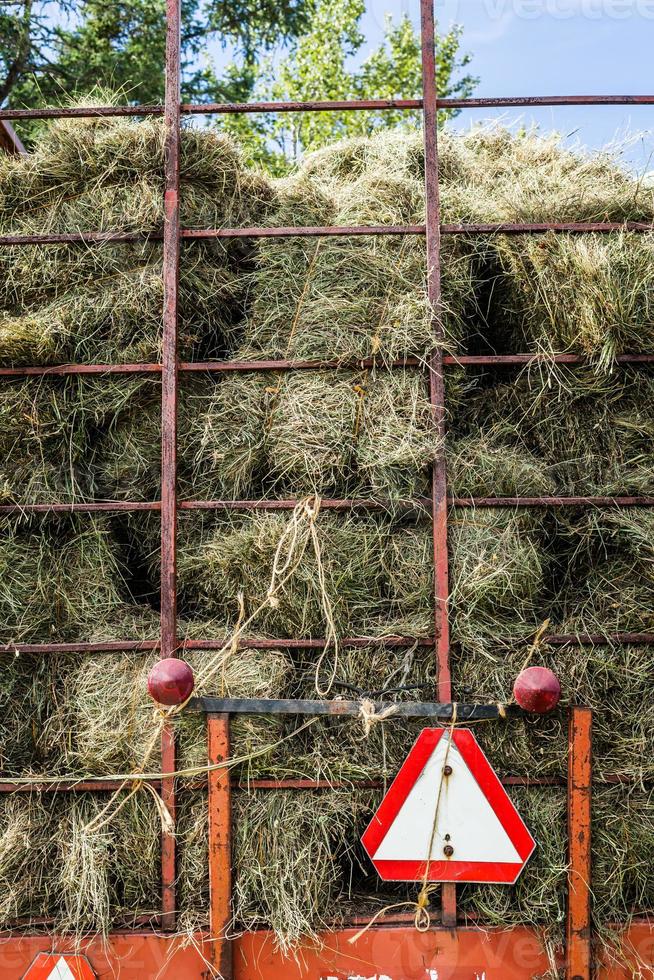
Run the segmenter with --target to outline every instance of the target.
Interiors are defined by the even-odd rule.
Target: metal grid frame
[[[441,235],[468,234],[609,233],[626,229],[647,233],[653,227],[640,223],[545,223],[440,225],[437,124],[438,110],[550,106],[654,105],[654,95],[439,99],[436,88],[434,0],[420,0],[422,63],[422,99],[181,104],[181,1],[167,0],[166,83],[165,105],[21,110],[0,109],[0,127],[10,133],[9,120],[87,117],[163,116],[165,128],[165,219],[163,232],[145,236],[120,232],[85,232],[58,235],[0,236],[0,246],[60,243],[132,242],[144,239],[162,240],[164,280],[163,349],[161,364],[69,364],[50,367],[0,368],[0,377],[39,375],[147,373],[161,376],[162,399],[161,494],[160,501],[14,505],[1,505],[0,513],[157,511],[161,519],[161,628],[159,640],[94,643],[19,644],[1,648],[36,654],[159,649],[161,657],[172,656],[184,648],[211,649],[221,644],[214,641],[179,641],[177,630],[176,529],[180,509],[292,510],[296,500],[183,501],[177,499],[177,402],[179,373],[285,370],[348,367],[343,362],[286,360],[180,362],[177,352],[178,288],[181,243],[186,240],[304,236],[407,235],[426,237],[429,299],[432,305],[434,337],[442,340],[440,252]],[[361,110],[423,110],[426,204],[426,225],[400,226],[189,229],[180,228],[180,128],[182,115]],[[438,666],[438,697],[442,702],[451,700],[450,649],[448,606],[447,512],[449,507],[611,507],[654,506],[654,497],[565,497],[455,498],[448,496],[446,465],[443,458],[433,465],[432,494],[409,505],[430,511],[433,523],[434,582],[434,636],[419,643],[435,650]],[[590,976],[590,904],[589,897],[591,712],[577,708],[570,710],[570,763],[568,780],[571,864],[568,933],[569,975],[579,978]],[[211,936],[221,937],[228,918],[230,893],[230,779],[215,770],[207,779],[188,786],[208,787],[210,814],[209,855],[211,887]],[[438,346],[428,363],[430,398],[439,434],[445,436],[444,369],[451,366],[524,366],[539,360],[534,354],[444,356]],[[162,836],[162,913],[158,924],[165,932],[174,930],[176,862],[174,837]],[[550,635],[544,638],[550,644],[611,642],[654,644],[654,633],[616,633],[597,635]],[[208,714],[208,756],[215,761],[229,755],[229,716]],[[242,648],[322,649],[324,639],[244,640]],[[335,785],[324,781],[259,779],[247,784],[259,788],[316,789]],[[442,925],[450,927],[457,925],[456,886],[444,885],[442,895]],[[383,501],[325,500],[322,507],[339,511],[383,508]],[[93,780],[56,786],[58,792],[115,790],[117,784]],[[175,771],[175,746],[172,730],[162,735],[162,773]],[[155,785],[174,818],[176,808],[175,779],[165,776]],[[654,364],[654,354],[632,353],[618,356],[617,364]],[[560,785],[562,780],[507,777],[506,785]],[[216,962],[229,976],[229,943],[216,943]],[[559,364],[583,364],[586,358],[565,353],[552,359]],[[397,648],[415,643],[412,638],[396,637],[384,642]],[[409,358],[386,366],[424,367],[418,359]],[[368,646],[370,638],[354,637],[342,641],[353,646]],[[0,792],[14,792],[23,788],[10,781],[0,783]],[[350,367],[374,366],[374,360],[363,360]]]

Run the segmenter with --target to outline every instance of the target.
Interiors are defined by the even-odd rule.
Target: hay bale
[[[137,916],[153,916],[159,909],[160,845],[160,826],[157,812],[148,795],[137,794],[120,810],[113,821],[97,834],[90,834],[85,825],[99,812],[106,801],[91,794],[77,794],[73,797],[31,795],[11,796],[4,793],[0,805],[0,878],[3,896],[0,905],[0,922],[5,929],[19,919],[30,921],[44,919],[59,932],[70,933],[81,939],[83,934],[94,933],[107,936],[110,929],[134,925]]]
[[[451,479],[469,488],[468,493],[485,494],[522,487],[540,494],[546,485],[561,495],[648,495],[654,491],[654,472],[650,447],[654,432],[654,377],[647,367],[623,367],[611,374],[600,374],[592,368],[557,366],[526,370],[514,378],[492,373],[468,393],[455,418],[456,434],[449,449],[452,466]],[[492,459],[503,454],[507,457],[505,475],[498,474],[497,490],[491,480],[496,477]]]
[[[428,562],[431,539],[427,526],[396,525],[385,517],[323,514],[318,521],[326,591],[332,606],[335,625],[340,635],[428,635],[434,627],[431,606],[432,572]],[[215,520],[192,517],[182,520],[180,531],[179,579],[183,616],[211,618],[232,626],[238,613],[238,594],[243,593],[248,616],[266,599],[275,551],[290,518],[285,514],[253,513],[242,515],[227,514]],[[309,544],[277,606],[263,608],[254,627],[263,634],[282,637],[324,636],[326,628],[315,552]]]
[[[2,655],[2,677],[0,695],[2,749],[0,771],[8,777],[52,773],[78,778],[130,773],[142,766],[157,723],[145,681],[158,653],[111,652],[78,655],[54,653],[47,658],[36,655]],[[291,665],[287,656],[278,651],[265,650],[254,657],[224,655],[212,682],[197,693],[237,697],[284,697]],[[234,719],[231,728],[233,753],[243,757],[276,743],[283,729],[276,719],[244,717]],[[204,715],[188,713],[175,719],[179,763],[184,767],[206,764],[206,728]],[[264,755],[245,764],[243,774],[273,771],[270,758]],[[188,651],[184,656],[197,673],[214,653]],[[160,765],[158,744],[148,763],[150,771]],[[210,624],[202,632],[211,632]]]
[[[618,353],[646,351],[650,344],[654,322],[653,273],[654,241],[651,235],[638,234],[567,236],[552,233],[537,240],[528,236],[497,237],[495,251],[505,282],[505,294],[499,299],[504,315],[515,323],[513,335],[518,343],[521,335],[532,348],[553,352],[570,351],[588,356],[601,365],[610,366]]]
[[[425,287],[426,272],[424,243],[420,237],[405,237],[262,240],[257,249],[257,268],[251,277],[250,294],[251,309],[245,325],[245,342],[240,350],[243,357],[285,357],[354,360],[376,356],[385,361],[409,356],[424,356],[434,348],[434,330]],[[384,151],[379,154],[360,153],[361,166],[349,180],[334,180],[360,144],[339,145],[332,153],[320,152],[316,161],[310,156],[297,175],[278,185],[280,204],[269,220],[279,225],[308,224],[360,225],[424,223],[424,185],[412,164],[418,148],[414,137],[407,136],[407,152],[392,160],[382,137],[372,138]],[[455,243],[444,242],[443,293],[446,332],[460,335],[468,301],[472,303],[473,285],[469,251],[459,251]]]
[[[592,511],[576,521],[570,518],[564,524],[565,533],[573,550],[566,578],[561,587],[562,618],[567,631],[596,633],[629,632],[648,632],[654,628],[654,553],[653,548],[654,514],[645,508],[611,512]]]
[[[0,257],[0,364],[53,363],[63,360],[120,361],[159,360],[163,295],[160,243],[78,245],[4,248]],[[0,230],[6,234],[67,233],[83,230],[116,230],[141,233],[160,231],[163,224],[163,125],[159,120],[58,120],[48,128],[35,154],[0,163]],[[221,133],[183,130],[181,151],[182,221],[186,226],[260,224],[276,196],[266,178],[245,168],[236,146]],[[183,248],[180,271],[180,354],[189,357],[195,350],[220,356],[235,340],[243,299],[239,282],[249,262],[248,247],[238,243],[191,243]]]
[[[263,791],[252,790],[235,795],[233,820],[235,877],[233,895],[234,924],[237,928],[254,929],[264,926],[274,932],[277,947],[287,953],[312,937],[338,917],[341,898],[347,891],[347,855],[356,839],[356,821],[363,809],[350,791],[311,792]],[[183,922],[188,929],[206,922],[208,901],[207,872],[207,797],[190,793],[180,809],[180,892]]]
[[[0,526],[0,642],[6,644],[14,642],[60,641],[85,638],[103,622],[116,622],[129,597],[118,549],[112,537],[110,522],[103,517],[80,516],[23,519],[1,518]]]
[[[548,564],[545,535],[541,517],[535,514],[488,508],[479,511],[463,509],[454,511],[449,524],[450,576],[450,595],[453,639],[466,642],[470,648],[482,650],[500,636],[516,638],[530,636],[549,615],[551,601],[546,587]]]

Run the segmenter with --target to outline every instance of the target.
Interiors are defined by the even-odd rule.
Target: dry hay
[[[160,381],[148,378],[86,378],[82,376],[42,377],[3,380],[0,408],[0,495],[5,503],[64,503],[95,499],[104,487],[95,488],[98,481],[93,464],[94,455],[104,432],[111,431],[126,412],[142,404],[160,400]]]
[[[243,499],[249,497],[301,496],[315,492],[326,495],[378,496],[400,501],[426,492],[429,466],[438,453],[432,412],[423,380],[416,373],[358,372],[327,373],[308,371],[294,375],[252,374],[182,382],[180,399],[178,444],[179,460],[178,483],[181,495],[197,499]],[[98,494],[109,499],[155,499],[160,493],[160,404],[152,389],[125,403],[125,407],[95,443],[93,462]]]
[[[471,649],[484,648],[499,637],[519,638],[531,635],[550,613],[550,598],[546,589],[549,560],[542,517],[537,514],[490,509],[458,509],[452,512],[449,523],[450,579],[450,595],[453,639],[467,643]]]
[[[86,828],[88,821],[98,814],[104,803],[103,798],[85,793],[72,796],[4,795],[0,803],[0,875],[2,898],[0,905],[0,922],[4,928],[20,919],[24,927],[33,929],[44,921],[59,932],[73,933],[81,939],[83,933],[108,934],[110,928],[135,925],[136,916],[151,917],[159,912],[160,842],[159,817],[149,795],[140,794],[130,800],[110,824],[92,835]]]
[[[561,585],[562,618],[567,631],[596,633],[613,632],[648,632],[654,628],[654,515],[650,509],[631,509],[623,511],[592,511],[577,520],[570,518],[565,523],[565,531],[573,550],[566,579]]]
[[[251,276],[248,300],[251,307],[245,326],[245,342],[240,350],[243,357],[288,357],[351,360],[373,357],[388,361],[409,356],[425,357],[434,347],[433,315],[426,297],[426,270],[424,242],[421,236],[404,236],[263,240],[258,244],[256,269]],[[279,206],[269,220],[279,225],[419,225],[424,223],[424,185],[420,170],[415,168],[419,136],[372,136],[377,153],[365,151],[358,139],[335,146],[332,155],[323,151],[308,157],[297,174],[279,184]],[[443,243],[443,306],[448,332],[460,333],[467,306],[474,300],[470,258],[453,243]],[[347,171],[347,163],[360,152],[358,170]]]
[[[530,496],[551,492],[567,495],[648,495],[654,491],[654,467],[650,445],[654,436],[654,377],[646,367],[622,367],[611,374],[601,374],[589,367],[549,367],[527,369],[515,377],[493,372],[476,379],[454,419],[454,436],[448,448],[451,485],[460,493],[479,495],[523,494]],[[506,464],[501,470],[497,460],[505,456]]]
[[[73,779],[133,772],[141,767],[158,721],[146,685],[147,676],[159,654],[115,651],[86,654],[57,653],[46,657],[29,654],[2,654],[0,696],[2,748],[0,772],[13,777],[53,772]],[[259,651],[256,657],[225,654],[217,664],[214,680],[198,693],[255,698],[284,696],[292,663],[278,650]],[[232,750],[239,757],[274,746],[283,733],[277,719],[242,716],[231,722]],[[204,716],[188,712],[174,720],[178,738],[178,761],[182,767],[203,766],[206,762],[206,729]],[[274,771],[267,755],[247,761],[241,770],[243,776]],[[197,651],[184,654],[196,673],[207,659],[217,654]],[[149,764],[151,770],[159,765],[158,747]],[[204,627],[204,636],[212,629]]]
[[[238,929],[252,929],[265,926],[274,930],[277,946],[287,953],[339,917],[339,903],[348,889],[348,856],[357,839],[357,825],[370,802],[347,790],[323,792],[249,791],[236,793],[233,800],[234,853],[233,924]],[[191,929],[206,923],[208,908],[207,843],[207,804],[204,795],[188,793],[180,809],[180,900],[184,928]]]
[[[383,516],[323,513],[316,523],[325,577],[325,590],[331,603],[336,631],[342,636],[429,635],[433,629],[432,603],[431,536],[425,522],[397,524]],[[242,592],[248,616],[266,599],[273,559],[281,536],[290,518],[284,514],[253,513],[212,518],[184,517],[180,524],[179,578],[182,614],[234,625],[239,610],[238,597]],[[310,544],[275,607],[265,605],[253,626],[262,634],[281,637],[321,637],[327,632],[315,551]]]
[[[17,519],[4,517],[0,520],[0,642],[7,644],[20,641],[59,641],[86,638],[106,622],[116,623],[130,597],[124,581],[119,550],[112,536],[110,523],[106,518],[85,516]]]
[[[0,257],[0,306],[0,362],[4,364],[51,363],[64,360],[124,361],[159,360],[163,301],[161,244],[145,242],[3,248]],[[114,230],[145,234],[161,231],[163,223],[163,123],[156,121],[90,119],[54,121],[32,155],[0,160],[0,230],[6,234],[71,233],[86,230]],[[276,196],[266,178],[246,169],[235,145],[221,133],[184,129],[181,149],[182,221],[187,226],[210,227],[260,222]],[[221,352],[233,341],[242,303],[240,278],[248,263],[248,249],[241,244],[194,243],[183,248],[180,275],[180,354],[188,356],[199,346],[202,353]]]

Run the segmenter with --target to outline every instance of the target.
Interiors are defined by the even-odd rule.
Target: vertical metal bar
[[[433,314],[434,335],[437,341],[443,340],[441,292],[439,160],[438,155],[437,126],[438,117],[435,38],[434,0],[421,0],[421,32],[426,211],[427,285],[428,297]],[[449,589],[447,538],[447,479],[444,451],[433,467],[432,488],[436,653],[438,665],[438,701],[451,701],[451,680],[449,650],[448,595]],[[436,435],[440,444],[444,447],[445,427],[445,393],[442,350],[438,347],[430,359],[430,398],[436,423]],[[444,925],[452,927],[456,926],[456,884],[443,884],[442,889],[442,920]]]
[[[232,943],[225,938],[231,919],[231,794],[229,769],[210,770],[208,778],[209,834],[208,860],[209,864],[211,962],[217,973],[225,980],[233,980],[233,958]],[[229,714],[207,714],[208,756],[210,764],[220,763],[230,756]]]
[[[179,169],[181,81],[180,76],[181,54],[181,0],[167,0],[166,79],[165,106],[165,183],[163,259],[164,297],[162,350],[162,426],[161,575],[161,654],[163,658],[174,656],[177,645],[177,621],[176,547],[177,513],[176,464],[177,448],[177,392],[178,370],[177,346],[178,291],[180,244],[179,203]],[[164,929],[173,929],[175,924],[175,898],[176,860],[174,835],[164,835],[162,841],[162,923]],[[162,774],[175,771],[175,743],[172,729],[166,729],[162,736]],[[174,819],[176,807],[174,778],[163,777],[162,784],[162,798]]]
[[[569,737],[568,793],[569,870],[568,883],[567,952],[567,977],[571,980],[590,980],[592,967],[591,924],[591,805],[592,783],[592,710],[588,708],[572,707],[570,714]]]

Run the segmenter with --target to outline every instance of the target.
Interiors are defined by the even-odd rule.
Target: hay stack
[[[389,691],[398,699],[429,699],[436,679],[434,651],[424,645],[398,650],[383,643],[390,634],[427,638],[434,632],[432,530],[424,511],[396,506],[429,492],[430,466],[441,455],[423,372],[387,368],[390,360],[429,355],[435,343],[426,294],[423,236],[184,243],[180,284],[180,355],[184,358],[312,358],[349,362],[338,371],[239,373],[183,378],[179,410],[179,494],[195,499],[285,498],[310,494],[381,499],[384,513],[321,513],[317,523],[327,590],[339,636],[367,635],[369,647],[330,649],[319,669],[314,651],[249,651],[225,657],[205,692],[255,697],[310,697],[333,676],[332,696]],[[449,487],[454,496],[652,493],[652,375],[643,368],[606,370],[620,351],[651,348],[651,238],[623,236],[443,238],[443,286],[448,349],[580,351],[596,362],[591,368],[447,373]],[[451,513],[450,548],[454,696],[460,700],[505,701],[538,626],[573,632],[652,629],[652,521],[648,511],[557,513],[458,508]],[[595,707],[595,776],[621,775],[636,785],[598,788],[595,805],[596,919],[602,925],[654,904],[647,866],[652,835],[650,649],[603,646],[539,649],[535,656],[564,681],[564,707],[551,718],[480,726],[478,733],[494,765],[509,774],[562,775],[565,770],[565,705],[578,701]],[[160,390],[158,378],[108,377],[5,380],[0,399],[0,493],[4,501],[156,500],[160,493]],[[0,530],[0,610],[5,642],[156,636],[160,528],[157,514],[98,517],[5,519]],[[0,364],[159,359],[161,334],[161,244],[153,237],[140,243],[0,249]],[[41,796],[0,799],[1,925],[23,916],[52,919],[59,929],[101,931],[158,912],[157,818],[141,794],[96,838],[83,829],[102,801]],[[295,175],[276,182],[248,169],[233,144],[217,132],[188,129],[182,139],[182,221],[187,227],[277,224],[420,224],[425,220],[421,136],[394,133],[347,141],[310,156]],[[376,907],[387,899],[355,844],[380,796],[377,792],[286,793],[260,790],[235,794],[235,926],[270,926],[286,950],[350,908]],[[50,772],[73,778],[131,771],[142,759],[152,720],[143,682],[155,654],[3,656],[1,692],[2,773],[9,776]],[[153,235],[162,229],[162,125],[101,120],[55,122],[29,158],[0,160],[0,232],[21,233],[113,228]],[[440,139],[443,221],[652,220],[652,195],[609,159],[571,153],[549,140],[493,129]],[[180,633],[188,638],[226,638],[237,619],[241,592],[249,613],[267,596],[273,555],[290,515],[256,511],[223,515],[183,512],[179,533]],[[241,717],[232,724],[233,752],[246,758],[234,775],[354,780],[393,776],[421,726],[389,721],[364,737],[360,720],[322,720],[295,737],[289,719]],[[553,788],[517,792],[516,798],[541,847],[515,889],[467,888],[462,905],[488,924],[528,921],[561,929],[565,882],[564,798]],[[324,637],[326,624],[315,554],[309,547],[276,607],[263,609],[250,634],[275,638]],[[207,921],[206,798],[196,791],[180,794],[180,924],[189,930]],[[204,719],[187,714],[176,723],[181,765],[202,766],[206,757]],[[212,655],[200,650],[188,656],[196,667]],[[374,370],[351,365],[372,356]]]
[[[91,246],[40,246],[3,249],[0,258],[0,303],[4,309],[0,321],[0,364],[55,363],[59,361],[142,361],[159,360],[163,293],[160,242],[117,244],[107,243]],[[115,230],[144,234],[160,232],[163,224],[163,124],[155,119],[143,122],[96,120],[59,120],[51,125],[36,152],[20,160],[4,158],[0,163],[0,230],[5,234],[72,233],[85,230]],[[267,180],[246,170],[233,143],[219,134],[185,129],[182,142],[181,177],[184,188],[182,209],[185,226],[211,227],[261,222],[276,196]],[[241,300],[239,279],[248,254],[241,246],[217,242],[185,246],[180,277],[180,353],[189,356],[197,348],[206,353],[224,351],[236,328]]]

